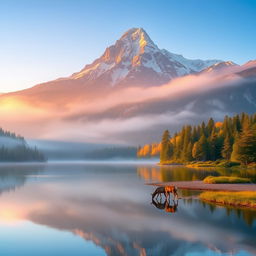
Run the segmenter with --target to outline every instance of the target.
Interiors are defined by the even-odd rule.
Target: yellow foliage
[[[251,182],[250,179],[246,178],[235,177],[227,176],[220,176],[216,177],[212,176],[207,176],[203,181],[205,182],[203,183],[214,184],[229,183],[233,184],[238,183],[249,183]]]
[[[200,194],[200,199],[206,201],[212,202],[225,205],[229,205],[247,207],[256,207],[256,192],[251,191],[235,192],[214,192],[208,191]]]
[[[138,152],[137,154],[140,158],[141,157],[149,156],[151,151],[151,146],[148,144],[144,145]]]
[[[153,156],[156,156],[160,154],[161,148],[161,143],[153,143],[151,146],[151,154],[149,155]]]
[[[160,154],[161,148],[161,143],[153,143],[151,144],[147,144],[140,148],[140,150],[138,150],[137,155],[139,157],[157,156]]]

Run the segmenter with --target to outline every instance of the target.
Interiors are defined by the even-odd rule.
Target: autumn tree
[[[248,164],[254,162],[256,162],[256,132],[255,127],[252,128],[248,127],[242,132],[242,133],[240,138],[237,143],[237,159],[240,161],[244,164]]]
[[[165,161],[170,160],[171,157],[173,152],[173,146],[170,140],[170,134],[168,130],[165,130],[162,137],[161,146],[160,158],[160,162],[164,162]]]
[[[230,160],[231,155],[232,151],[232,147],[231,140],[229,135],[227,135],[224,141],[224,143],[221,153],[223,158],[227,160]]]
[[[184,126],[170,138],[170,133],[166,130],[163,135],[162,142],[160,143],[156,143],[148,144],[138,149],[138,156],[149,157],[160,155],[161,161],[171,160],[175,161],[184,162],[195,160],[202,161],[222,159],[237,161],[244,163],[256,162],[255,157],[255,144],[256,114],[250,115],[244,113],[230,117],[226,116],[222,122],[215,122],[211,117],[205,126],[204,122],[198,125],[192,126],[188,125]]]

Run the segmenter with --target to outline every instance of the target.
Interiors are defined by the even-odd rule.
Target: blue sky
[[[256,59],[256,0],[160,0],[156,1],[134,0],[125,1],[109,0],[83,0],[0,0],[0,92],[12,91],[30,87],[38,83],[69,75],[81,69],[84,65],[89,63],[102,54],[107,46],[112,44],[127,30],[132,27],[143,27],[158,46],[175,53],[180,53],[189,58],[215,59],[232,60],[237,63],[241,64],[251,59]]]

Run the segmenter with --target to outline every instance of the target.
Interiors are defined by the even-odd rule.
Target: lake
[[[256,255],[256,211],[247,209],[235,209],[216,206],[209,204],[203,203],[195,197],[199,192],[178,191],[182,197],[176,206],[172,203],[166,207],[152,204],[151,197],[154,187],[144,184],[148,182],[178,180],[195,180],[202,179],[208,175],[234,174],[238,171],[217,170],[213,169],[199,170],[176,166],[161,168],[149,163],[109,162],[93,163],[73,162],[66,163],[30,164],[8,164],[0,166],[0,249],[2,256],[16,255],[23,256],[92,255],[142,255],[185,255],[189,256],[202,255]],[[255,177],[255,171],[241,171],[240,175],[244,177]]]

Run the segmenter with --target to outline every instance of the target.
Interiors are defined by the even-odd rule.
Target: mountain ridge
[[[40,84],[28,89],[11,93],[0,95],[0,111],[5,127],[16,132],[21,133],[30,138],[46,139],[79,141],[107,143],[141,143],[153,140],[161,134],[162,129],[169,127],[175,130],[186,122],[199,122],[211,115],[218,120],[226,114],[238,113],[244,111],[252,114],[256,109],[256,61],[251,61],[241,66],[230,61],[210,60],[189,60],[180,55],[158,48],[143,29],[135,28],[124,33],[115,44],[107,48],[101,57],[69,77],[59,79]]]
[[[159,49],[143,28],[132,28],[127,31],[112,45],[106,48],[103,54],[91,63],[86,65],[79,71],[74,73],[67,77],[62,77],[51,81],[38,84],[30,88],[14,92],[3,94],[30,94],[39,93],[46,91],[68,90],[71,85],[73,90],[90,91],[90,93],[98,87],[106,89],[119,86],[152,86],[164,84],[175,78],[189,74],[199,72],[208,67],[215,64],[223,61],[220,60],[205,60],[196,59],[194,60],[188,59],[178,54],[172,53],[164,49]]]
[[[126,77],[130,83],[134,83],[131,78],[142,72],[147,75],[160,80],[153,85],[156,85],[167,82],[174,78],[185,75],[201,71],[201,70],[221,61],[222,60],[209,60],[205,61],[200,59],[192,60],[187,59],[180,55],[172,53],[164,49],[159,49],[157,45],[152,40],[143,28],[132,28],[125,32],[115,44],[107,47],[103,55],[90,64],[85,66],[82,70],[71,75],[70,79],[86,79],[91,80],[99,77],[109,72],[109,82],[112,87],[120,83],[123,84],[129,84],[123,81]],[[147,84],[151,84],[151,81],[147,81]],[[141,81],[139,82],[135,83],[140,85]]]

